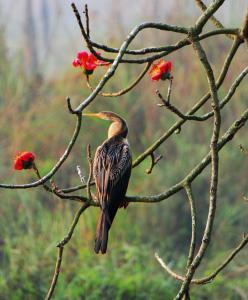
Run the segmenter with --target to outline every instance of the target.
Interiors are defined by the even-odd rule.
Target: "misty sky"
[[[22,0],[18,1],[12,0],[6,1],[0,0],[0,9],[1,23],[5,28],[10,55],[17,51],[21,51],[26,48],[25,38],[25,34],[27,23],[27,14],[26,7],[29,1],[32,5],[32,9],[34,22],[34,29],[36,36],[37,49],[40,67],[49,72],[54,65],[61,67],[70,62],[76,52],[84,47],[77,23],[70,6],[71,1],[65,0]],[[134,0],[124,0],[120,1],[110,0],[89,0],[88,3],[90,15],[90,21],[92,37],[104,43],[109,42],[116,41],[123,37],[123,39],[134,26],[141,22],[148,21],[159,21],[168,23],[172,20],[178,24],[187,26],[199,16],[200,12],[193,0]],[[218,16],[226,26],[237,26],[242,18],[245,10],[248,5],[248,0],[227,0],[221,9]],[[75,2],[82,12],[85,1],[76,0]],[[44,24],[44,13],[46,16],[46,24]],[[183,13],[187,18],[182,18]],[[120,42],[114,46],[119,46]],[[205,1],[207,4],[211,1]],[[106,36],[107,41],[103,38]]]

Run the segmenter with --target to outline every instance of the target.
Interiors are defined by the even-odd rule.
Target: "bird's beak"
[[[95,117],[100,118],[99,113],[84,113],[81,115],[86,116]]]

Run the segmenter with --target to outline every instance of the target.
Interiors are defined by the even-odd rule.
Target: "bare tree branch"
[[[170,53],[180,49],[183,47],[190,45],[191,43],[188,39],[188,37],[177,42],[176,44],[167,46],[148,47],[140,49],[134,50],[127,50],[126,49],[125,54],[136,55],[143,55],[151,53],[158,53],[163,52],[164,54],[163,56],[170,54]],[[216,35],[229,34],[234,36],[234,37],[239,35],[239,29],[237,28],[226,28],[224,29],[219,29],[210,31],[199,36],[199,40],[202,40]],[[97,43],[89,39],[89,43],[94,47],[109,53],[117,53],[119,52],[119,48],[115,48],[105,45]],[[122,60],[119,62],[123,63],[125,62],[128,63],[143,63],[148,62],[143,59],[137,60],[131,59],[133,60],[125,60],[127,61]],[[113,59],[109,59],[101,56],[98,57],[109,62],[113,61]],[[154,57],[150,56],[147,61],[152,61]]]
[[[216,270],[209,275],[205,277],[196,279],[192,279],[191,284],[197,284],[199,285],[211,283],[220,272],[227,266],[242,249],[247,245],[248,241],[248,235],[246,235],[240,243],[229,255],[223,262],[220,266],[216,268]],[[164,269],[174,278],[177,280],[184,282],[186,278],[176,273],[169,268],[164,262],[160,256],[156,253],[155,252],[155,257],[158,261],[162,267]]]
[[[58,278],[60,273],[63,256],[63,253],[64,247],[58,247],[57,252],[58,250],[57,257],[54,273],[50,287],[47,294],[45,298],[45,300],[49,300],[51,299],[57,283]]]
[[[90,205],[89,203],[84,203],[77,212],[75,216],[69,231],[65,238],[57,244],[58,250],[57,259],[55,267],[54,275],[53,276],[52,281],[47,294],[45,300],[47,300],[51,299],[52,296],[56,286],[58,278],[60,273],[63,255],[64,246],[69,242],[73,234],[75,228],[78,222],[81,215]]]

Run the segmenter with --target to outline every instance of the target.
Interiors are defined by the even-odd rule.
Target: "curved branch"
[[[76,114],[77,118],[76,128],[75,129],[71,139],[64,153],[60,158],[59,160],[51,170],[51,171],[41,178],[41,179],[31,183],[25,184],[21,184],[17,185],[13,184],[0,184],[0,188],[15,189],[25,189],[29,188],[36,187],[43,184],[53,176],[59,169],[65,161],[69,155],[76,141],[80,131],[82,115],[80,114]]]
[[[188,38],[187,38],[178,42],[177,44],[165,47],[150,47],[142,49],[136,50],[125,50],[123,54],[143,55],[147,53],[162,52],[162,53],[141,59],[120,59],[119,63],[133,63],[140,64],[144,63],[151,62],[164,56],[191,43]],[[93,47],[107,51],[105,52],[119,53],[120,49],[116,48],[112,48],[104,45],[97,44],[90,40],[84,27],[82,23],[80,15],[74,3],[73,2],[72,7],[80,28],[82,34],[91,53],[92,53],[99,59],[103,61],[109,62],[113,62],[114,59],[104,57],[98,54]],[[203,35],[198,38],[203,39],[216,34],[224,34],[228,33],[236,35],[239,35],[239,29],[219,29]],[[157,24],[160,28],[161,23],[144,23],[139,26],[141,26],[145,24],[146,28],[154,28],[162,30],[174,31],[173,29],[174,25],[161,24],[164,25],[164,29],[155,27]],[[209,8],[210,12],[216,10],[220,6],[217,2],[213,7]],[[181,33],[188,33],[188,29],[183,27],[180,28],[182,29]],[[205,13],[200,17],[207,20],[209,16]],[[87,22],[87,15],[86,17],[86,24]],[[174,32],[180,32],[179,30]],[[141,27],[140,31],[143,29]],[[201,30],[199,28],[199,33]]]
[[[54,182],[52,182],[52,188],[45,184],[44,182],[43,187],[46,191],[47,191],[54,194],[55,195],[59,198],[62,199],[71,200],[79,202],[84,202],[88,201],[88,199],[84,197],[76,195],[71,195],[65,194],[59,190],[56,186]],[[33,162],[33,169],[35,172],[38,178],[40,179],[42,178],[38,169],[36,165]]]
[[[136,31],[135,36],[141,31],[148,28],[151,29],[156,29],[164,31],[169,31],[184,34],[188,34],[189,30],[188,28],[180,26],[164,24],[165,23],[146,22],[134,27],[134,28],[130,33],[127,38],[133,34],[131,33]],[[86,42],[88,48],[89,48],[90,52],[94,54],[97,58],[104,61],[113,62],[113,60],[110,60],[102,57],[96,52],[92,46],[82,22],[81,17],[75,4],[73,2],[71,5],[76,18],[81,31],[81,33]],[[127,60],[123,60],[122,62],[128,62]],[[118,54],[121,50],[121,47],[118,52]],[[123,54],[125,53],[126,49],[125,49]]]
[[[136,55],[143,55],[152,53],[156,53],[168,51],[170,53],[183,47],[186,46],[190,45],[190,41],[188,39],[184,39],[180,41],[173,45],[166,46],[148,47],[140,49],[134,50],[127,50],[126,49],[125,54]],[[237,28],[222,28],[224,29],[219,29],[210,31],[199,36],[199,40],[202,40],[210,37],[216,35],[227,34],[231,35],[235,37],[239,34],[239,29]],[[94,47],[109,53],[118,53],[120,48],[116,48],[110,47],[106,45],[97,43],[89,39],[88,38],[88,42]],[[140,61],[128,60],[130,61],[125,61],[131,63],[132,61],[136,63],[140,63]],[[99,58],[103,59],[103,60],[108,58],[101,57],[100,55]],[[113,61],[113,59],[108,59],[109,62]],[[180,48],[178,48],[179,44],[180,42]],[[121,62],[125,62],[122,59]],[[152,57],[148,58],[151,59]]]
[[[141,80],[145,75],[149,69],[151,65],[151,62],[149,62],[145,67],[137,78],[127,87],[126,88],[121,90],[117,92],[112,92],[106,93],[108,92],[101,92],[97,93],[101,96],[106,97],[118,97],[127,93],[135,87]],[[93,91],[94,91],[94,88],[90,85],[89,78],[87,75],[87,84],[89,88]]]

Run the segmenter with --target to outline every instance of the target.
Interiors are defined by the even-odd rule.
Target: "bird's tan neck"
[[[108,130],[108,138],[111,138],[115,136],[120,136],[124,138],[127,136],[127,127],[125,121],[121,119],[114,119]]]

